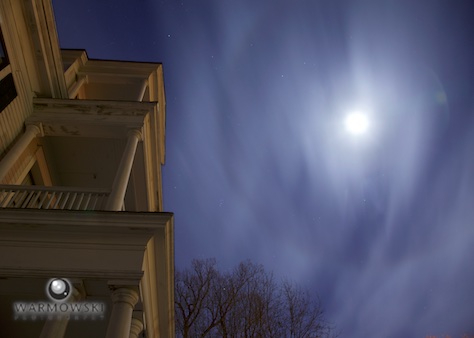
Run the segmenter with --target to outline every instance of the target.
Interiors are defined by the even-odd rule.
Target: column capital
[[[130,288],[127,288],[124,287],[116,289],[112,292],[112,300],[114,304],[120,303],[124,303],[129,304],[132,308],[137,304],[139,297],[138,292]]]
[[[106,338],[130,338],[133,309],[139,298],[138,292],[129,287],[121,287],[116,289],[112,293],[112,297],[113,305],[112,312],[110,316],[107,331]]]
[[[27,131],[31,131],[36,136],[44,136],[44,133],[41,124],[34,123],[36,124],[28,124],[26,125],[26,129]]]
[[[136,318],[132,318],[131,323],[130,334],[130,338],[137,338],[138,336],[143,330],[144,325],[143,325],[142,321]]]
[[[142,134],[141,130],[135,128],[133,129],[128,130],[127,136],[130,137],[135,137],[140,141],[142,141]]]

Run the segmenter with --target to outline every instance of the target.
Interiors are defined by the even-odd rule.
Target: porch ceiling
[[[111,139],[79,137],[54,136],[41,138],[40,141],[43,147],[50,172],[52,177],[53,185],[89,188],[100,188],[111,189],[113,182],[115,173],[119,164],[126,143],[126,139]]]
[[[39,141],[44,151],[49,171],[53,185],[86,188],[101,188],[111,190],[117,169],[119,165],[126,143],[126,139],[112,139],[79,137],[54,136],[41,138]],[[125,199],[126,210],[141,211],[147,211],[147,196],[143,152],[143,143],[139,142]]]

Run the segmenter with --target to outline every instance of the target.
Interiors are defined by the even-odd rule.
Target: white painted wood
[[[37,138],[27,146],[7,175],[4,181],[13,184],[21,183],[36,161],[42,180],[41,184],[50,185],[60,182],[80,182],[81,187],[102,185],[108,192],[112,187],[112,179],[127,137],[127,130],[135,128],[141,130],[143,142],[139,142],[134,165],[129,198],[141,197],[131,204],[149,212],[143,213],[60,210],[46,210],[42,208],[57,208],[86,209],[99,207],[99,200],[88,189],[55,187],[11,190],[18,199],[15,205],[27,208],[38,206],[43,209],[0,209],[0,293],[13,290],[17,279],[27,280],[36,291],[43,287],[35,276],[41,279],[61,276],[82,278],[86,284],[97,283],[103,285],[105,280],[131,280],[140,287],[143,320],[149,338],[174,336],[173,285],[173,223],[171,214],[153,212],[162,210],[161,166],[165,158],[165,100],[162,64],[95,60],[89,60],[85,51],[60,51],[50,0],[0,1],[0,19],[11,62],[11,66],[0,72],[0,78],[12,72],[18,95],[0,114],[0,158],[4,158],[24,132],[26,124],[42,123],[45,137]],[[76,163],[94,162],[94,165],[79,167]],[[23,336],[38,336],[39,331],[24,333]],[[14,197],[8,197],[5,203],[13,205]],[[111,176],[109,181],[99,176]],[[81,100],[68,100],[71,96]],[[99,168],[106,168],[105,174]],[[129,96],[131,101],[124,101]]]
[[[0,182],[1,182],[19,158],[23,153],[30,143],[34,138],[41,134],[41,129],[36,125],[29,125],[24,133],[21,137],[15,144],[11,150],[5,156],[0,163]]]
[[[142,321],[136,318],[132,318],[130,331],[129,338],[139,338],[139,334],[143,331],[143,326],[144,328]]]
[[[111,315],[109,321],[106,338],[129,338],[132,320],[133,310],[139,299],[138,293],[134,290],[130,288],[122,288],[115,289],[112,294],[113,306]]]
[[[27,208],[40,209],[95,210],[104,210],[107,199],[110,194],[110,190],[104,189],[81,188],[53,186],[55,187],[35,186],[11,185],[0,185],[0,208]]]

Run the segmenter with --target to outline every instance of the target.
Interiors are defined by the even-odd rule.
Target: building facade
[[[112,338],[145,337],[174,337],[174,268],[173,215],[162,211],[162,185],[161,170],[165,157],[165,101],[162,64],[156,63],[126,62],[90,59],[84,50],[60,50],[51,0],[0,0],[0,337],[103,337]],[[58,313],[46,307],[64,304],[48,300],[47,293],[54,278],[63,281],[71,288],[67,304],[100,305],[102,313]],[[29,311],[18,312],[17,304],[30,306]]]

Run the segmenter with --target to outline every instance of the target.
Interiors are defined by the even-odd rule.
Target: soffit
[[[53,179],[54,185],[65,186],[112,189],[114,177],[121,159],[124,148],[126,143],[126,139],[113,139],[90,137],[80,137],[55,136],[51,137],[45,137],[40,139],[43,146],[49,169]]]

